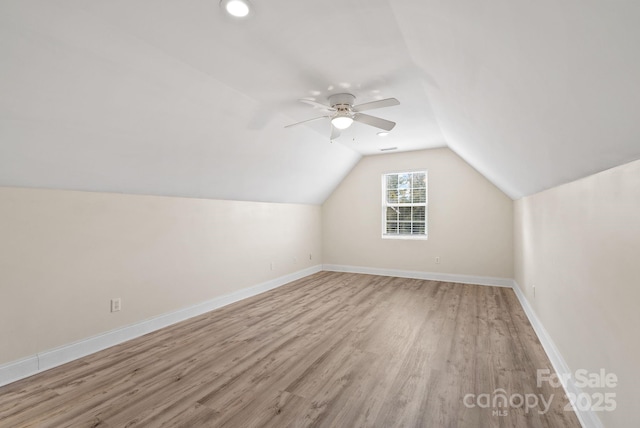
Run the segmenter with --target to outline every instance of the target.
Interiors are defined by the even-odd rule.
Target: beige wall
[[[0,188],[0,364],[4,363],[195,304],[321,263],[321,210],[319,206],[225,201],[33,189]],[[110,298],[122,297],[122,312],[110,313]]]
[[[323,205],[323,262],[333,264],[418,271],[509,278],[513,278],[513,201],[447,148],[364,157]],[[413,170],[423,168],[428,169],[428,216],[429,240],[401,240],[381,238],[381,177],[383,173]],[[440,265],[435,263],[436,256],[440,257]]]
[[[515,278],[537,315],[557,346],[572,372],[579,369],[595,371],[603,368],[618,375],[619,385],[614,391],[617,395],[617,409],[614,413],[602,412],[598,414],[606,426],[637,426],[637,391],[640,384],[640,334],[638,330],[640,326],[640,160],[517,201],[515,205]],[[590,389],[584,392],[599,392]]]

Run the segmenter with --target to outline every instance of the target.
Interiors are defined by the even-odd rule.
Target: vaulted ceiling
[[[626,162],[640,158],[640,2],[632,0],[514,1],[486,0],[326,0],[322,1],[252,0],[254,11],[248,19],[238,20],[224,14],[217,0],[0,0],[0,185],[279,202],[322,203],[362,156],[377,154],[384,148],[397,147],[399,151],[448,146],[514,199]],[[375,128],[356,123],[331,144],[328,119],[286,129],[285,125],[322,114],[296,99],[312,98],[324,104],[329,94],[351,92],[359,103],[395,96],[402,104],[370,112],[398,123],[389,136],[380,138]]]

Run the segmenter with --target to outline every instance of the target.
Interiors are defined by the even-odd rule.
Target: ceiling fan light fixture
[[[250,3],[246,0],[222,0],[220,4],[228,14],[234,17],[239,18],[243,18],[249,15],[250,11]]]
[[[347,115],[338,115],[331,120],[332,125],[336,128],[340,130],[343,130],[349,128],[353,122],[353,118]]]

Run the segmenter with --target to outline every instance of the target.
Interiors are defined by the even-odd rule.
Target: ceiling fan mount
[[[379,100],[357,105],[353,105],[356,99],[354,95],[347,93],[338,93],[328,97],[329,105],[322,104],[312,99],[300,99],[299,101],[310,105],[327,113],[322,116],[310,119],[289,125],[284,128],[286,128],[313,121],[326,118],[330,119],[332,130],[330,140],[340,137],[340,131],[348,128],[354,121],[382,129],[388,132],[392,130],[395,126],[395,122],[361,113],[363,111],[392,106],[399,105],[399,101],[394,98],[390,98]]]
[[[328,97],[329,105],[334,108],[343,107],[351,108],[355,101],[355,96],[351,94],[347,93],[340,93],[338,94],[333,94]]]

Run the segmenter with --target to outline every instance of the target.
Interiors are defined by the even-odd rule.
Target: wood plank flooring
[[[0,427],[430,427],[580,427],[574,412],[563,410],[567,403],[563,391],[547,384],[537,387],[536,369],[552,368],[512,289],[343,273],[321,272],[282,287],[164,329],[4,387],[0,388]],[[552,401],[547,413],[543,404],[527,409],[517,395],[532,401],[533,394]],[[493,400],[502,392],[512,404]]]

